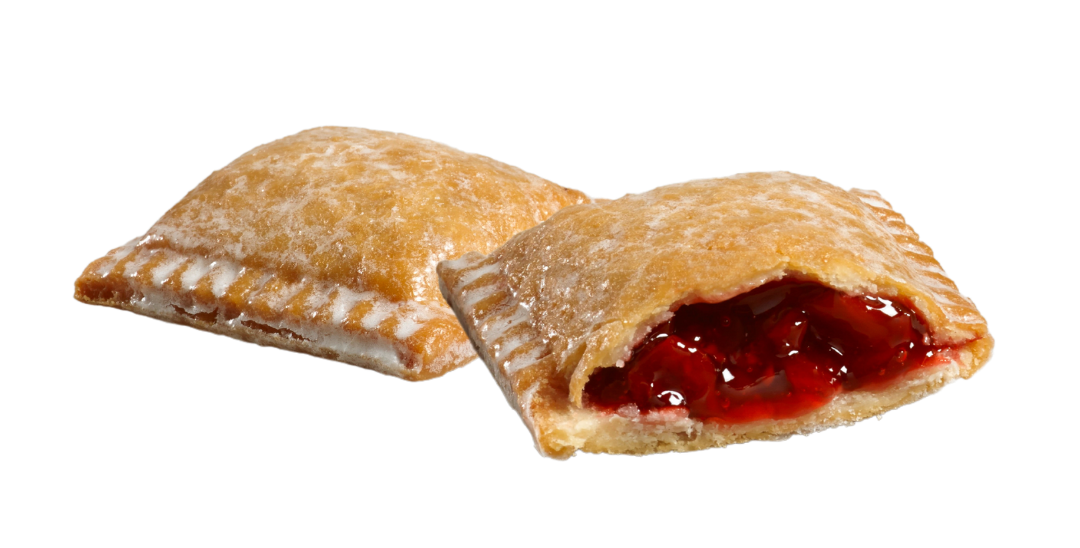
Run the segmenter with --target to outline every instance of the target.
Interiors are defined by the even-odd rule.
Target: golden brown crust
[[[466,339],[437,291],[436,262],[469,251],[489,252],[516,232],[529,228],[564,206],[584,202],[585,196],[494,160],[407,135],[352,128],[312,129],[253,149],[206,179],[172,208],[143,236],[89,265],[76,284],[76,298],[87,303],[117,307],[255,342],[342,360],[412,380],[432,378],[470,361],[473,355]]]
[[[582,406],[582,391],[592,371],[624,361],[649,329],[668,318],[676,307],[693,302],[719,302],[785,275],[814,280],[851,294],[871,294],[898,298],[912,305],[926,321],[935,344],[958,347],[955,364],[957,375],[969,376],[988,359],[992,343],[983,317],[946,276],[930,250],[876,192],[845,191],[816,179],[787,173],[756,173],[668,186],[603,204],[586,204],[565,209],[538,226],[516,236],[489,256],[470,254],[439,265],[441,288],[481,355],[534,432],[543,451],[557,455],[589,446],[585,438],[555,443],[569,428],[563,417]],[[714,446],[749,437],[745,435],[709,438]],[[807,430],[807,425],[797,425],[773,436]],[[882,412],[890,406],[879,402],[866,407]],[[643,451],[662,450],[645,443]]]

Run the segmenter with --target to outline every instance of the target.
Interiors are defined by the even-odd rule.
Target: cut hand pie
[[[471,360],[474,355],[465,336],[437,290],[436,263],[471,250],[489,252],[517,232],[529,228],[564,206],[585,202],[584,195],[491,159],[406,135],[353,128],[317,128],[258,147],[208,177],[162,217],[147,233],[90,264],[75,285],[75,297],[82,302],[116,307],[250,341],[335,359],[412,380],[436,377]]]
[[[858,421],[920,399],[959,377],[969,377],[988,360],[993,344],[983,317],[945,274],[929,248],[878,193],[857,190],[845,191],[816,179],[787,173],[757,173],[667,186],[607,203],[573,206],[515,237],[488,256],[473,252],[439,265],[440,286],[480,354],[547,456],[567,457],[577,451],[641,454],[699,449],[758,439],[776,439]]]

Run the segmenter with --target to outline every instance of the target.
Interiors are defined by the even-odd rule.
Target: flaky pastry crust
[[[587,204],[564,209],[543,223],[514,237],[490,255],[471,253],[439,265],[441,290],[513,406],[519,410],[545,455],[565,457],[578,450],[637,454],[718,446],[755,439],[774,439],[864,419],[927,395],[957,377],[970,377],[989,357],[993,344],[983,317],[943,271],[930,249],[878,193],[859,190],[845,191],[814,178],[782,173],[755,173],[672,185],[602,204]],[[927,325],[934,344],[956,347],[938,366],[917,370],[886,390],[847,392],[822,408],[800,418],[733,425],[697,421],[673,411],[639,415],[633,412],[605,413],[583,406],[583,389],[591,373],[598,367],[620,366],[651,328],[670,318],[677,307],[698,302],[720,302],[774,280],[789,276],[821,283],[850,294],[898,298],[916,310]]]
[[[327,127],[310,130],[257,147],[208,177],[141,236],[90,264],[75,284],[75,297],[82,302],[115,307],[251,341],[339,360],[412,380],[434,378],[473,359],[467,339],[437,290],[436,263],[469,251],[489,252],[514,234],[533,226],[564,206],[585,202],[584,195],[494,160],[407,135],[354,128]]]

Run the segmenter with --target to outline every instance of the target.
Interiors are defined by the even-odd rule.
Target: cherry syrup
[[[676,310],[671,319],[653,329],[634,351],[624,366],[595,369],[585,388],[586,401],[591,407],[612,410],[634,403],[641,412],[672,407],[686,408],[692,417],[729,423],[795,417],[829,403],[840,391],[882,388],[910,371],[928,364],[944,347],[932,346],[925,326],[910,308],[885,298],[847,295],[816,283],[783,280],[772,282],[724,302],[686,305]]]

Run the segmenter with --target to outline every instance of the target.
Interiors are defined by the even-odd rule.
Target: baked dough
[[[878,193],[859,190],[846,191],[810,177],[781,172],[744,174],[667,186],[602,204],[587,204],[566,208],[541,224],[512,238],[489,256],[472,252],[438,266],[441,290],[513,407],[519,411],[544,455],[565,458],[577,451],[641,454],[699,449],[758,439],[776,439],[858,421],[921,398],[958,377],[969,377],[989,359],[993,343],[982,315],[945,274],[929,248]],[[650,329],[671,317],[680,306],[699,302],[718,303],[784,277],[818,282],[849,295],[872,295],[902,300],[923,319],[934,344],[951,347],[948,357],[935,366],[916,370],[884,389],[845,392],[826,405],[802,416],[737,424],[720,424],[662,410],[651,413],[603,412],[583,402],[583,388],[596,369],[623,365]]]
[[[327,127],[310,130],[255,148],[203,181],[143,235],[90,264],[75,285],[76,300],[114,307],[254,342],[339,360],[411,380],[429,379],[461,366],[476,356],[437,289],[435,264],[468,251],[489,252],[517,232],[533,226],[564,206],[584,202],[586,196],[494,160],[407,135],[354,128]]]

